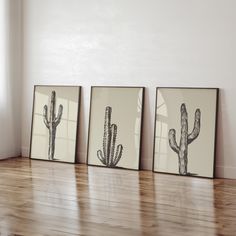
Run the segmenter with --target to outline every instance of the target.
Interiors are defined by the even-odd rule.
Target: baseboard
[[[216,166],[216,178],[223,178],[236,179],[236,167],[222,166]]]
[[[18,150],[13,152],[9,152],[1,153],[0,156],[0,160],[12,158],[12,157],[16,157],[21,156],[21,152],[22,151]]]
[[[21,149],[21,155],[24,157],[29,157],[30,152],[30,148],[25,146],[22,146]],[[78,152],[78,156],[79,158],[78,162],[81,163],[86,163],[86,152]]]
[[[78,158],[77,163],[82,163],[82,164],[86,163],[86,157],[87,153],[85,152],[78,152],[77,154]]]
[[[144,170],[152,170],[152,159],[143,158],[145,159],[141,160],[141,168],[139,169]]]
[[[29,157],[29,155],[30,149],[28,147],[22,146],[21,149],[21,155],[24,157]]]
[[[221,166],[219,165],[217,166],[216,167],[216,178],[223,178],[236,179],[236,167]],[[151,166],[152,166],[151,160],[147,159],[143,160],[142,159],[141,169],[144,170],[151,170]],[[78,152],[79,159],[79,163],[86,163],[86,153],[84,152]],[[21,149],[21,155],[24,157],[29,157],[29,148],[23,146]],[[15,153],[11,154],[5,155],[3,155],[7,157],[11,157],[15,156]],[[0,158],[1,160],[1,156]]]

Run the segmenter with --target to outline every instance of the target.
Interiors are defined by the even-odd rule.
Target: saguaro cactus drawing
[[[117,147],[115,152],[115,147],[117,135],[117,125],[115,124],[111,124],[111,118],[112,108],[108,106],[107,106],[105,110],[104,132],[103,141],[103,152],[100,150],[97,151],[97,156],[101,162],[105,165],[109,167],[115,167],[121,158],[123,149],[123,147],[120,143]]]
[[[48,158],[50,160],[54,160],[55,143],[56,131],[58,124],[60,123],[63,111],[63,106],[61,105],[59,105],[58,113],[56,117],[55,111],[56,109],[56,92],[54,91],[53,90],[51,94],[50,109],[50,113],[48,118],[48,106],[46,105],[45,104],[43,113],[44,123],[49,130],[49,139]]]
[[[200,125],[201,113],[200,109],[196,109],[195,114],[194,126],[192,131],[189,135],[188,132],[188,116],[185,104],[183,103],[181,106],[180,110],[181,116],[181,134],[179,147],[177,144],[176,139],[176,133],[175,129],[170,129],[168,134],[169,140],[169,144],[173,151],[177,153],[178,154],[179,166],[179,174],[182,175],[189,175],[191,174],[187,172],[188,156],[188,145],[194,141],[198,136],[200,132]]]

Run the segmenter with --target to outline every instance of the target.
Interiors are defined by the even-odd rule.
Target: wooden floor
[[[133,235],[137,236],[142,235],[175,235],[186,236],[236,235],[236,180],[214,180],[159,174],[154,174],[149,171],[134,171],[93,167],[88,167],[84,165],[77,165],[31,160],[24,158],[0,161],[0,235],[28,235],[32,236],[39,235],[82,235],[111,236],[115,235],[124,236]]]

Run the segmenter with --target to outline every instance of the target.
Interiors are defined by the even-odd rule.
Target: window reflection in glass
[[[155,149],[155,155],[158,155],[159,157],[156,164],[159,168],[167,168],[167,157],[168,137],[168,126],[167,122],[168,114],[167,107],[164,99],[160,91],[158,93],[156,115],[156,126]]]

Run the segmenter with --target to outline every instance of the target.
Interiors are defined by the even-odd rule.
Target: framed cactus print
[[[216,140],[217,114],[218,98],[219,89],[215,88],[157,88],[156,93],[156,104],[154,146],[153,171],[158,172],[177,174],[185,176],[193,176],[210,178],[214,178],[214,171]]]
[[[144,91],[144,87],[101,87],[97,86],[91,88],[90,112],[89,131],[88,141],[87,164],[90,165],[100,166],[114,168],[121,168],[137,170],[139,169],[140,161],[142,123],[143,109]]]
[[[38,85],[34,87],[34,96],[32,120],[30,154],[30,158],[35,159],[73,163],[75,162],[76,156],[78,120],[80,103],[80,92],[81,88],[78,86],[48,86]]]

